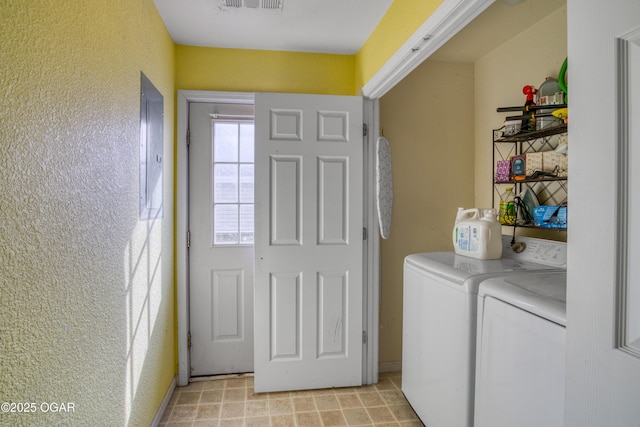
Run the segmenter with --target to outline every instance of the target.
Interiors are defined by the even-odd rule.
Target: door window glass
[[[213,121],[213,178],[213,245],[252,245],[254,240],[254,122]]]

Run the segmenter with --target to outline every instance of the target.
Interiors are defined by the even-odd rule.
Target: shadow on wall
[[[149,358],[161,358],[167,355],[158,354],[157,348],[166,348],[168,343],[173,347],[173,343],[158,342],[167,338],[162,322],[158,322],[158,316],[163,304],[162,264],[163,260],[162,247],[162,219],[138,222],[125,248],[124,257],[126,339],[125,406],[126,425],[135,425],[132,421],[133,411],[147,402],[143,397],[150,387],[155,388],[159,387],[154,380],[153,363],[147,363]],[[173,354],[169,355],[173,360]]]

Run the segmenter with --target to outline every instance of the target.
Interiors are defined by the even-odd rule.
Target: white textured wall
[[[0,413],[0,425],[149,425],[175,372],[173,265],[173,78],[173,45],[150,0],[83,1],[59,0],[4,0],[0,1],[0,265],[0,402],[34,402],[38,407],[34,414]],[[165,96],[165,219],[146,222],[138,221],[139,99],[140,70],[148,76]],[[42,402],[73,402],[74,413],[42,413]]]

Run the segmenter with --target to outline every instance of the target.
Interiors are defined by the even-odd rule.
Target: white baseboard
[[[158,410],[152,422],[151,427],[158,427],[167,408],[169,403],[177,384],[177,377],[174,377],[170,384],[168,389]]]
[[[402,362],[380,362],[379,365],[378,371],[381,372],[398,372],[402,371]]]

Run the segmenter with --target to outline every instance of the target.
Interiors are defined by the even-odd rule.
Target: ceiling
[[[153,0],[174,42],[185,45],[227,48],[236,48],[343,54],[351,55],[357,53],[384,15],[391,4],[393,0],[280,0],[274,2],[282,5],[282,9],[272,9],[244,7],[240,8],[225,6],[224,2],[230,0]],[[257,5],[258,0],[242,0],[248,4]]]
[[[153,0],[169,32],[176,43],[186,45],[214,47],[344,54],[352,55],[358,52],[391,4],[393,0],[262,0],[281,4],[283,9],[239,8],[224,6],[225,1],[253,2],[257,4],[260,0]],[[514,5],[512,1],[503,0],[495,2],[432,55],[428,59],[443,61],[472,62],[488,53],[552,12],[566,5],[566,0],[526,0]],[[533,40],[531,48],[538,48]]]
[[[515,4],[511,4],[506,1],[496,1],[429,57],[430,60],[472,63],[487,54],[555,11],[566,5],[566,0],[528,0]],[[532,39],[531,45],[523,48],[540,49],[545,49]]]

